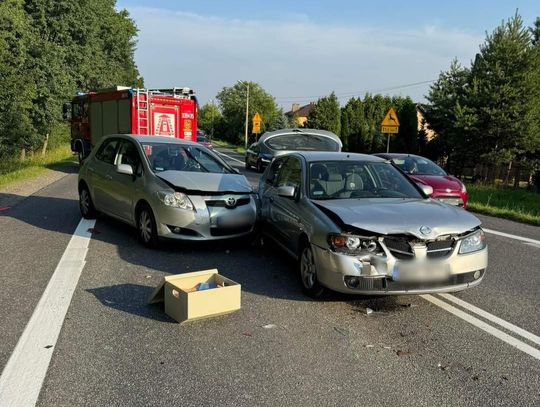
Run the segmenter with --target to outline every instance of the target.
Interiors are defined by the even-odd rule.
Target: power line
[[[346,97],[350,97],[367,93],[371,93],[384,92],[422,85],[432,83],[438,79],[424,81],[411,83],[384,88],[365,90],[355,91],[353,92],[335,93],[336,97],[340,99]],[[290,101],[290,102],[317,99],[329,95],[314,95],[310,96],[299,96],[279,97],[274,98],[281,103]]]

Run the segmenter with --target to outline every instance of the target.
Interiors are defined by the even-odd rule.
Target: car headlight
[[[186,194],[179,192],[168,192],[162,191],[157,193],[160,200],[164,205],[182,209],[191,210],[195,209],[188,196]]]
[[[382,252],[382,249],[375,238],[368,238],[360,236],[344,234],[330,234],[328,237],[328,241],[331,249],[336,252],[353,255],[364,253],[373,253]]]
[[[480,228],[479,230],[461,240],[461,246],[460,244],[459,254],[464,254],[473,252],[481,250],[485,248],[486,246],[485,234]]]

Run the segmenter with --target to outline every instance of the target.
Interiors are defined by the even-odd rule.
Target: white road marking
[[[511,234],[506,233],[497,231],[496,230],[486,229],[482,228],[484,232],[509,238],[538,245],[540,245],[540,240],[537,240],[529,238]]]
[[[479,328],[501,340],[530,355],[539,360],[540,360],[540,350],[537,349],[490,325],[483,321],[429,294],[427,295],[421,295],[421,297],[435,305],[447,311]]]
[[[244,164],[244,162],[234,158],[228,155],[218,151],[219,154],[230,159],[240,163],[243,164]]]
[[[539,248],[540,248],[540,244],[532,243],[525,242],[524,244],[525,244],[532,247]]]
[[[440,296],[490,321],[495,323],[504,328],[530,341],[540,345],[540,337],[537,336],[517,326],[491,314],[477,307],[450,294],[441,293]]]
[[[21,407],[35,406],[51,360],[54,349],[75,289],[85,264],[85,260],[91,236],[87,229],[95,227],[95,220],[81,219],[30,319],[0,377],[0,406]]]

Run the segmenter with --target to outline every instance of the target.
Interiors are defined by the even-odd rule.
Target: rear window
[[[407,173],[415,175],[432,175],[443,176],[447,175],[445,171],[437,165],[431,161],[425,158],[421,157],[415,157],[407,156],[409,157],[397,158],[391,158],[392,162],[402,170]]]
[[[285,135],[274,136],[265,141],[266,145],[273,150],[304,151],[339,151],[339,144],[334,140],[329,137],[319,135],[303,134],[283,134]]]

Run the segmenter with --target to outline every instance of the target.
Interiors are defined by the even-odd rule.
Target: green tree
[[[212,103],[208,103],[199,109],[198,114],[198,128],[199,128],[212,137],[214,135],[216,127],[219,127],[222,117],[221,113],[217,106]]]
[[[223,117],[220,137],[235,143],[242,143],[244,140],[247,88],[246,83],[249,84],[248,134],[251,137],[252,121],[253,116],[257,111],[261,116],[262,120],[261,131],[265,131],[272,128],[279,116],[279,110],[273,97],[269,94],[258,84],[254,82],[238,82],[231,87],[225,87],[217,94],[216,98],[219,102],[219,106]]]
[[[22,0],[6,0],[0,3],[0,156],[10,155],[23,148],[27,149],[35,144],[35,130],[30,119],[33,108],[32,103],[36,96],[35,82],[31,79],[31,73],[28,68],[28,52],[32,45],[33,38],[30,32],[30,20],[25,12]]]
[[[313,108],[309,114],[308,119],[305,125],[306,128],[321,129],[330,131],[340,136],[341,124],[341,111],[339,102],[334,92],[332,92],[329,96],[318,99]]]

